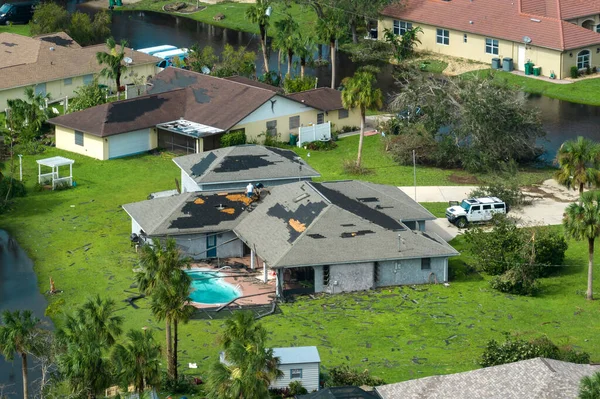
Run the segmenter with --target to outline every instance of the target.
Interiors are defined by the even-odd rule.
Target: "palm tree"
[[[580,382],[579,392],[578,399],[596,399],[600,398],[600,372],[597,372],[591,376],[586,376],[582,378]]]
[[[268,397],[268,388],[271,382],[284,375],[278,368],[280,359],[273,356],[273,350],[266,347],[267,332],[261,325],[257,323],[251,312],[235,312],[233,317],[225,322],[225,330],[219,339],[224,349],[225,363],[216,362],[210,367],[207,383],[207,390],[211,399],[222,399],[235,398],[244,399]]]
[[[127,46],[127,41],[122,40],[118,49],[114,38],[111,37],[106,40],[106,45],[109,49],[109,53],[101,51],[96,53],[97,62],[101,65],[107,65],[100,71],[100,75],[115,81],[117,92],[117,98],[118,98],[121,85],[121,77],[127,68],[123,61],[125,57],[125,50]]]
[[[33,316],[32,312],[28,310],[20,311],[18,310],[13,312],[6,310],[2,314],[0,329],[0,352],[7,361],[13,361],[15,351],[21,356],[22,364],[23,399],[28,399],[28,380],[27,353],[31,350],[33,343],[33,339],[39,320]]]
[[[294,51],[298,56],[300,60],[300,74],[301,78],[304,78],[306,65],[307,63],[312,61],[316,48],[314,39],[310,36],[304,36],[299,32],[297,35],[297,39],[295,42],[297,46]]]
[[[10,110],[8,113],[8,124],[18,130],[23,141],[30,141],[40,134],[44,123],[50,118],[54,116],[48,107],[46,102],[50,98],[49,94],[44,94],[40,93],[36,94],[33,87],[27,87],[25,90],[25,100],[21,99],[11,99],[7,100],[7,104]]]
[[[331,88],[336,89],[336,41],[343,33],[342,26],[339,21],[339,17],[334,10],[328,10],[323,13],[324,16],[317,21],[316,29],[317,35],[321,41],[329,43],[332,72],[331,83]]]
[[[360,134],[357,161],[356,163],[357,167],[361,166],[362,149],[363,147],[366,112],[367,109],[379,108],[382,106],[383,98],[381,90],[374,88],[375,81],[375,76],[369,72],[362,71],[356,72],[354,76],[348,80],[342,93],[342,103],[345,108],[350,110],[354,108],[359,108],[361,115],[361,119]]]
[[[584,190],[584,185],[596,185],[600,184],[600,170],[599,166],[600,160],[600,146],[588,139],[579,136],[576,140],[570,140],[563,143],[557,153],[556,160],[560,169],[556,172],[554,176],[558,183],[562,184],[568,188],[578,189],[581,196]]]
[[[295,50],[298,46],[298,37],[295,33],[299,30],[299,26],[290,13],[286,13],[285,17],[274,24],[277,30],[275,41],[275,47],[286,53],[287,59],[287,72],[286,77],[291,78],[292,68],[292,60]]]
[[[123,317],[114,315],[116,305],[113,299],[102,299],[98,294],[96,297],[88,299],[77,311],[78,319],[84,321],[88,328],[92,329],[99,338],[106,341],[109,346],[114,345],[117,337],[121,335],[122,331],[121,326],[123,322]]]
[[[136,392],[141,396],[147,387],[154,388],[159,386],[160,382],[160,357],[161,353],[160,346],[155,342],[152,332],[131,330],[126,333],[127,341],[125,344],[118,344],[114,347],[111,358],[119,381],[122,386],[126,387],[133,383]]]
[[[563,223],[567,237],[573,238],[577,240],[588,240],[588,278],[586,299],[593,300],[593,260],[595,239],[600,236],[600,191],[591,191],[583,194],[579,203],[570,204],[567,208],[564,216]]]
[[[182,258],[176,242],[173,238],[167,238],[164,247],[158,239],[153,240],[153,245],[146,244],[142,248],[140,258],[142,270],[136,274],[136,280],[141,293],[152,296],[152,303],[151,307],[154,315],[160,320],[165,322],[166,354],[169,376],[173,378],[177,375],[176,364],[177,356],[173,354],[173,346],[171,326],[173,321],[173,309],[182,305],[180,300],[181,292],[176,291],[181,287],[174,285],[182,282],[187,276],[182,269],[190,267],[190,258]]]
[[[257,0],[255,4],[251,5],[246,11],[246,18],[251,21],[251,23],[259,25],[260,38],[260,42],[262,50],[264,65],[264,73],[269,73],[267,43],[267,30],[269,23],[270,16],[268,15],[267,10],[271,7],[270,0]]]

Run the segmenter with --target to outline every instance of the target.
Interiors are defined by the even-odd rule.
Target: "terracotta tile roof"
[[[30,85],[100,72],[103,68],[96,60],[96,52],[108,50],[104,44],[82,47],[65,33],[60,32],[31,38],[10,33],[0,33],[0,90],[17,87]],[[125,54],[133,60],[133,64],[149,64],[157,62],[161,59],[128,49]]]
[[[64,115],[51,119],[49,123],[85,132],[103,137],[150,127],[182,118],[186,120],[217,128],[226,131],[232,127],[275,95],[275,92],[233,82],[223,79],[175,68],[167,68],[156,75],[152,81],[153,85],[145,96],[110,103],[90,108],[82,111]]]
[[[555,0],[560,4],[561,14],[562,19],[573,19],[573,18],[589,16],[596,14],[600,14],[600,0]]]
[[[328,111],[342,109],[344,108],[342,104],[341,95],[341,91],[329,88],[324,87],[315,89],[296,93],[289,94],[287,97],[323,111]]]
[[[453,0],[449,1],[437,0],[406,0],[401,4],[394,4],[387,7],[382,11],[382,15],[416,23],[420,23],[522,43],[524,35],[530,37],[533,45],[558,50],[565,50],[600,44],[600,34],[560,20],[566,18],[561,12],[571,3],[585,3],[589,1],[597,4],[599,0]],[[588,6],[575,7],[580,10],[590,10]],[[596,12],[600,12],[600,8],[596,8]]]

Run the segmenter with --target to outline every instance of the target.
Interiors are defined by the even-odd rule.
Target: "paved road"
[[[520,209],[511,210],[509,215],[519,219],[519,225],[523,226],[542,225],[556,225],[562,223],[562,217],[566,207],[570,204],[569,200],[574,200],[577,196],[569,196],[565,191],[561,191],[551,183],[546,183],[540,187],[548,194],[555,195],[561,197],[559,200],[552,198],[544,198],[539,195],[533,199],[531,205],[524,206]],[[416,199],[420,202],[438,202],[459,201],[467,197],[470,192],[477,187],[471,186],[417,186]],[[460,230],[449,222],[444,218],[440,218],[433,221],[427,222],[426,227],[430,231],[434,232],[447,241],[449,241],[460,234]],[[414,199],[415,187],[398,187],[404,192]]]

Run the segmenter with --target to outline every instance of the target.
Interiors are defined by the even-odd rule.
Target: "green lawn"
[[[0,33],[14,33],[26,36],[31,36],[29,24],[24,24],[26,25],[16,25],[4,26],[0,26]]]
[[[376,183],[387,184],[399,186],[413,186],[413,166],[400,166],[385,152],[382,140],[379,135],[365,137],[363,153],[363,165],[373,173],[365,176],[356,176],[345,174],[342,167],[343,161],[356,158],[359,136],[355,135],[341,139],[337,143],[339,147],[330,151],[309,151],[297,147],[293,149],[313,167],[322,174],[321,180],[333,180],[356,179],[366,180]],[[477,183],[474,176],[461,170],[451,170],[429,167],[417,166],[417,185],[425,186],[434,185],[456,185],[463,184],[472,185]],[[550,169],[537,169],[520,172],[517,177],[521,185],[528,185],[540,182],[551,177],[552,173]],[[490,180],[498,176],[478,176],[479,181]]]
[[[588,79],[575,81],[575,83],[569,84],[559,84],[541,80],[515,75],[511,73],[500,71],[493,71],[489,69],[476,72],[479,76],[488,76],[492,73],[496,81],[500,82],[504,82],[521,89],[526,92],[536,94],[541,94],[549,97],[576,103],[600,106],[600,96],[597,94],[600,90],[600,78]],[[467,77],[473,72],[461,75]]]
[[[199,21],[226,28],[253,33],[259,33],[258,25],[252,24],[245,16],[245,11],[252,5],[247,3],[222,2],[222,3],[212,5],[200,3],[207,8],[191,14],[174,14],[181,17],[190,18]],[[304,7],[292,2],[289,10],[303,33],[313,33],[316,25],[316,15],[312,8]],[[140,0],[142,1],[129,5],[125,5],[122,9],[145,10],[164,12],[162,6],[174,2],[170,0]],[[285,10],[283,3],[274,3],[271,18],[270,28],[266,31],[270,37],[275,34],[274,23],[284,17]],[[212,18],[218,14],[222,14],[226,17],[220,21],[216,21]],[[187,2],[195,5],[195,2]]]
[[[446,217],[445,214],[446,210],[449,206],[448,202],[420,202],[420,204],[435,216],[438,218],[442,218]]]
[[[477,368],[477,359],[488,338],[501,338],[504,331],[521,333],[528,337],[543,334],[562,344],[569,343],[590,352],[594,361],[600,360],[600,325],[598,304],[584,301],[586,248],[584,243],[571,243],[565,262],[568,266],[562,276],[543,280],[541,296],[533,298],[523,298],[500,294],[490,289],[485,278],[471,275],[451,282],[450,287],[435,285],[383,289],[370,292],[319,297],[315,299],[304,297],[280,306],[281,313],[263,319],[273,346],[318,345],[324,368],[346,363],[361,369],[367,369],[391,382],[440,373],[450,373]],[[125,203],[144,200],[150,192],[174,188],[174,180],[179,177],[178,169],[167,155],[146,155],[110,161],[99,161],[55,149],[48,149],[43,155],[24,157],[24,175],[30,191],[28,196],[17,200],[14,210],[0,217],[0,228],[7,229],[25,249],[34,261],[41,293],[47,291],[49,276],[63,294],[49,298],[62,311],[72,309],[95,293],[113,298],[118,304],[118,313],[125,316],[125,329],[147,326],[163,341],[163,323],[157,323],[150,314],[147,300],[137,301],[141,308],[136,310],[122,302],[130,295],[137,255],[129,243],[130,219],[119,206]],[[222,325],[221,321],[194,320],[180,329],[180,363],[197,362],[200,369],[187,373],[202,375],[218,354],[215,339]],[[36,159],[63,154],[75,160],[74,174],[78,187],[65,191],[33,191],[37,175]],[[377,172],[369,179],[394,184],[412,184],[412,169],[396,167],[378,148],[378,137],[367,137],[364,161]],[[309,161],[323,172],[325,178],[349,178],[339,173],[338,162],[327,161],[326,157],[337,159],[354,156],[356,138],[342,139],[336,152],[322,153],[312,152]],[[419,167],[419,184],[448,184],[448,176],[454,172]],[[463,257],[451,261],[451,275],[462,269]],[[441,203],[425,204],[434,213],[441,211]],[[462,251],[462,238],[457,238],[452,244]],[[596,288],[600,283],[600,277],[596,276]]]

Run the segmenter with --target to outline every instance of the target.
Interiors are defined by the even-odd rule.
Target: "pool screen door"
[[[217,247],[216,249],[217,243],[217,236],[213,234],[206,236],[207,248],[207,258],[213,258],[217,257]]]

